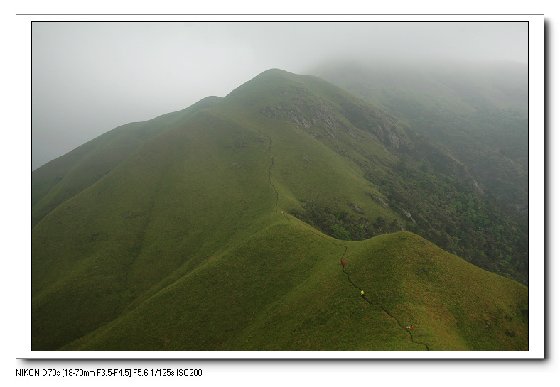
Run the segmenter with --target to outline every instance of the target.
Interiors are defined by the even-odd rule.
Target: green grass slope
[[[482,270],[440,249],[414,234],[402,232],[377,237],[361,242],[341,242],[320,235],[291,217],[264,229],[221,256],[216,257],[157,293],[133,310],[63,349],[102,350],[412,350],[439,350],[526,350],[528,345],[527,330],[527,289],[522,285]],[[349,262],[347,270],[372,303],[366,302],[347,279],[341,268],[340,259],[344,253]],[[405,327],[413,324],[412,339]]]
[[[366,174],[389,177],[400,159],[394,150],[410,146],[408,136],[393,118],[320,80],[273,70],[264,73],[223,98],[197,104],[186,110],[138,126],[109,133],[106,142],[90,144],[37,170],[32,176],[38,188],[33,212],[36,222],[32,230],[32,350],[81,349],[158,350],[279,349],[360,349],[415,350],[434,349],[481,349],[514,350],[527,348],[527,287],[475,267],[412,234],[400,233],[364,239],[369,234],[387,231],[380,224],[404,225],[407,220],[400,209],[387,205],[388,199]],[[341,270],[340,259],[344,255],[350,262],[347,275]],[[351,281],[365,289],[368,300],[360,298]],[[304,219],[339,239],[334,239],[291,214]],[[413,333],[403,328],[407,323],[419,326]],[[371,229],[371,219],[381,219],[377,230]],[[317,209],[321,209],[321,223],[315,224]],[[64,177],[58,183],[51,178],[59,175]],[[117,152],[125,142],[127,151]]]
[[[323,66],[314,72],[329,81],[385,109],[407,124],[413,131],[421,135],[431,148],[438,147],[457,161],[466,171],[464,181],[470,181],[476,188],[477,203],[473,205],[468,198],[441,203],[440,207],[461,208],[462,216],[455,218],[453,209],[441,211],[450,222],[435,219],[425,212],[421,216],[432,218],[429,223],[437,224],[436,230],[427,233],[420,230],[430,227],[425,225],[418,230],[423,236],[481,266],[524,282],[528,281],[528,113],[527,66],[519,63],[497,62],[484,64],[434,64],[340,63]],[[471,218],[469,226],[458,226],[459,229],[483,230],[483,233],[447,232],[436,235],[467,217]],[[455,238],[459,240],[477,240],[471,244],[482,247],[478,250],[469,248],[470,242],[456,247]],[[433,157],[429,164],[438,166],[442,163]],[[410,162],[418,164],[417,155]],[[431,149],[425,149],[422,154],[429,154]],[[491,241],[487,241],[486,235],[492,235]]]
[[[454,199],[447,201],[435,200],[449,222],[430,215],[431,210],[418,212],[437,227],[428,233],[422,231],[430,226],[424,225],[416,231],[445,249],[455,252],[478,265],[526,283],[528,279],[528,124],[527,118],[528,100],[527,66],[519,63],[497,62],[484,64],[443,64],[346,63],[330,64],[317,69],[315,73],[357,95],[386,109],[424,137],[432,147],[439,147],[461,164],[478,192],[477,204],[468,204],[473,200],[463,198],[460,204]],[[455,231],[450,230],[462,220],[454,217],[458,204],[462,213],[476,215]],[[476,241],[457,246],[455,239]],[[479,230],[483,233],[471,232],[466,234],[458,230],[466,229]],[[433,156],[430,165],[442,165]],[[477,250],[469,248],[470,244],[482,247]],[[419,164],[416,154],[411,163]],[[428,148],[423,154],[430,153]]]
[[[49,212],[63,202],[91,185],[108,173],[116,166],[136,151],[147,141],[170,128],[193,112],[210,105],[220,99],[216,97],[208,97],[182,111],[166,114],[145,122],[130,123],[114,129],[79,147],[65,155],[49,162],[44,166],[32,172],[32,226],[36,224]]]

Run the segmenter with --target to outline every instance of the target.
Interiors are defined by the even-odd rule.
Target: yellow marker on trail
[[[365,293],[362,289],[360,292],[361,297],[362,296],[366,295],[365,294]]]

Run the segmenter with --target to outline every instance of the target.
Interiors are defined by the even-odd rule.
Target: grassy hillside
[[[403,228],[412,221],[375,182],[403,179],[393,173],[402,162],[402,153],[415,149],[411,138],[395,118],[321,80],[273,70],[261,74],[224,98],[202,102],[188,109],[127,128],[117,129],[35,171],[32,243],[32,346],[33,350],[73,349],[229,349],[394,349],[413,350],[438,349],[527,349],[527,287],[484,271],[408,232],[370,237]],[[361,298],[339,263],[343,255],[351,262],[347,269],[351,280],[366,292],[367,298]],[[402,327],[412,323],[417,327],[413,333]]]
[[[331,82],[385,109],[405,122],[417,132],[427,137],[430,141],[444,146],[466,165],[476,178],[482,188],[500,201],[522,213],[526,213],[527,208],[528,132],[528,71],[526,65],[506,62],[482,65],[432,65],[390,64],[344,64],[330,65],[319,68],[315,72]]]
[[[80,340],[68,345],[65,349],[149,350],[154,348],[172,350],[425,350],[424,342],[432,350],[489,350],[494,349],[527,350],[527,289],[518,283],[484,271],[440,249],[414,234],[402,232],[376,237],[367,241],[343,243],[321,236],[293,218],[283,220],[257,233],[224,254],[213,258],[153,296],[137,308]],[[367,303],[347,280],[339,261],[345,249],[349,272],[353,281],[361,287],[372,304]],[[405,329],[405,325],[414,325],[413,341]]]
[[[51,161],[32,173],[32,226],[41,220],[44,216],[63,202],[93,184],[107,174],[116,166],[140,148],[143,144],[156,136],[160,133],[172,127],[179,121],[198,109],[211,105],[217,101],[218,97],[208,97],[182,111],[166,114],[145,122],[132,123],[121,126],[94,139],[63,156]]]
[[[488,64],[419,65],[411,64],[332,64],[316,69],[316,73],[333,83],[382,107],[408,125],[410,130],[420,135],[423,142],[430,146],[421,153],[428,156],[434,146],[448,154],[460,164],[477,192],[478,203],[472,204],[472,191],[457,202],[444,203],[446,218],[452,218],[456,208],[472,219],[456,228],[460,230],[484,230],[483,234],[459,232],[446,232],[447,235],[435,235],[453,224],[464,223],[460,216],[451,222],[429,219],[438,226],[428,234],[415,230],[444,248],[451,250],[483,267],[512,277],[526,283],[528,279],[528,76],[527,65],[503,62]],[[482,246],[483,255],[467,246],[471,243],[456,247],[455,239],[477,241],[474,245]],[[416,153],[406,164],[413,164],[412,172],[419,161]],[[443,163],[433,158],[429,164],[437,167]],[[450,196],[464,196],[462,192]],[[492,235],[489,241],[485,235]]]

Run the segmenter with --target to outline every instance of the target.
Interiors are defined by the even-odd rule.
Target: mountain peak
[[[277,68],[272,68],[267,70],[266,70],[257,75],[255,78],[259,77],[276,76],[296,76],[296,74]]]
[[[301,82],[298,77],[304,78],[302,77],[284,70],[273,68],[262,72],[257,75],[230,92],[227,96],[228,97],[243,95],[247,93],[251,94],[256,93],[268,93],[277,91],[280,89],[284,89],[289,86],[294,86],[294,82]]]
[[[258,114],[272,120],[279,121],[294,125],[309,132],[313,137],[327,136],[333,139],[337,138],[339,133],[350,133],[354,136],[359,136],[357,132],[372,134],[385,146],[397,148],[409,142],[400,127],[398,120],[375,106],[367,103],[336,86],[318,77],[307,75],[297,75],[284,70],[276,69],[270,69],[261,73],[231,92],[226,98],[231,101],[240,109]]]
[[[183,110],[113,131],[32,174],[32,350],[378,350],[526,350],[528,346],[528,287],[476,267],[409,232],[393,232],[406,229],[463,251],[479,250],[503,221],[492,228],[482,228],[494,215],[439,149],[417,139],[392,116],[322,79],[270,68],[222,98],[208,97]],[[348,273],[338,262],[350,264]]]

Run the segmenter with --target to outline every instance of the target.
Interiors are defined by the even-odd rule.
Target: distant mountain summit
[[[526,350],[528,346],[528,290],[525,285],[473,265],[455,255],[491,247],[497,251],[508,244],[508,220],[500,217],[478,188],[467,167],[444,148],[431,143],[385,109],[375,106],[317,77],[297,75],[277,69],[265,71],[222,98],[209,97],[183,110],[115,129],[32,172],[32,350]],[[470,260],[487,269],[516,277],[515,267],[502,268],[490,249]],[[487,235],[498,222],[503,229],[500,235]]]

